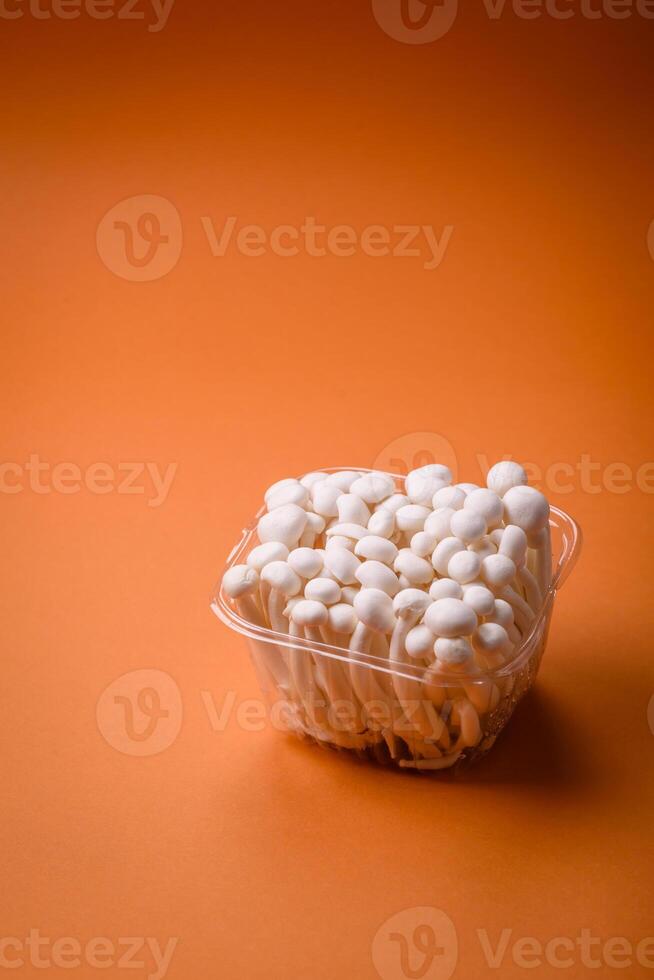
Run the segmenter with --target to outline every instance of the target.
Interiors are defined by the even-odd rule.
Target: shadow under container
[[[463,767],[489,751],[520,701],[534,683],[544,653],[556,595],[571,572],[581,548],[581,532],[575,521],[561,509],[551,506],[552,581],[542,605],[529,630],[506,663],[496,669],[473,674],[430,672],[429,667],[408,662],[397,664],[384,657],[353,652],[331,644],[280,633],[245,620],[219,585],[215,591],[210,608],[228,627],[245,637],[267,706],[271,725],[320,746],[347,751],[367,760],[412,769],[432,771]],[[232,551],[225,570],[245,562],[250,551],[258,544],[256,529],[262,508]],[[368,472],[359,468],[343,467],[323,469],[326,475],[345,468]],[[394,477],[399,492],[403,490],[403,478]],[[477,710],[464,710],[471,702]]]

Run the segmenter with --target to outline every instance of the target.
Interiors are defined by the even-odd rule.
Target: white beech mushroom
[[[452,638],[470,635],[477,626],[477,616],[473,609],[461,600],[453,598],[443,598],[435,601],[426,610],[424,622],[435,635],[439,637]]]
[[[464,508],[454,513],[451,518],[450,523],[451,534],[461,540],[466,544],[470,544],[482,538],[486,533],[487,529],[487,525],[483,515],[476,511],[472,511],[468,510]]]
[[[551,580],[551,539],[549,525],[550,506],[544,494],[532,487],[522,485],[513,487],[506,492],[504,499],[505,520],[509,523],[519,526],[527,535],[530,545],[536,549],[535,576],[543,597],[549,588]]]
[[[343,493],[336,500],[337,513],[339,523],[352,523],[367,527],[371,514],[369,508],[359,495],[348,493]]]
[[[374,636],[378,634],[386,635],[392,631],[395,621],[392,599],[387,593],[375,588],[363,588],[354,598],[354,609],[359,621],[352,635],[349,648],[352,653],[369,654]],[[366,702],[373,700],[384,700],[384,691],[375,678],[373,668],[364,666],[353,661],[350,665],[350,676],[354,690],[365,709]]]
[[[498,496],[503,498],[507,491],[515,486],[524,485],[528,483],[527,473],[521,465],[512,461],[500,461],[491,467],[487,475],[486,482],[488,488],[495,492]]]
[[[442,507],[430,514],[424,522],[424,531],[429,534],[434,536],[439,542],[451,536],[451,519],[456,511],[450,507]]]
[[[405,482],[406,493],[412,502],[418,504],[430,504],[435,493],[452,483],[452,473],[446,466],[439,464],[428,464],[411,471],[407,476]]]
[[[338,511],[337,502],[343,491],[335,484],[329,483],[326,479],[314,484],[311,489],[311,498],[314,512],[325,518],[332,518],[338,516]]]
[[[438,542],[436,536],[423,530],[415,533],[411,538],[409,546],[413,553],[422,558],[426,558],[431,555],[435,549]]]
[[[265,623],[262,619],[261,612],[254,597],[259,585],[259,574],[255,568],[242,564],[233,566],[225,572],[222,581],[222,587],[226,595],[232,600],[238,614],[243,619],[256,625],[265,627]]]
[[[306,487],[296,480],[289,479],[280,481],[269,488],[264,497],[268,511],[272,511],[278,507],[290,504],[295,504],[303,508],[309,503],[309,492]]]
[[[434,581],[430,587],[429,592],[430,598],[434,601],[441,598],[452,598],[461,599],[463,596],[463,589],[461,585],[452,579],[445,577]]]
[[[388,564],[392,563],[397,556],[398,550],[396,546],[385,537],[372,534],[358,541],[354,549],[354,554],[359,558],[379,561]]]
[[[453,510],[458,510],[463,507],[466,499],[466,494],[461,488],[454,486],[447,486],[438,490],[434,495],[432,501],[432,505],[435,511],[442,508],[449,508]]]
[[[304,591],[305,598],[319,602],[326,606],[334,605],[340,601],[341,595],[341,589],[335,580],[322,577],[314,578],[307,582]]]
[[[485,521],[488,528],[493,529],[500,526],[502,522],[504,509],[502,500],[494,491],[484,488],[480,488],[470,492],[465,498],[464,503],[464,510],[472,511],[481,514]]]
[[[272,541],[254,547],[247,557],[246,561],[248,565],[260,573],[264,566],[273,561],[283,561],[287,559],[289,555],[289,550],[282,542]]]
[[[257,530],[261,543],[273,542],[281,542],[291,549],[297,546],[307,523],[307,512],[295,504],[288,504],[277,508],[263,515],[259,520]]]
[[[335,577],[342,585],[354,585],[358,582],[356,574],[361,564],[360,560],[348,548],[338,547],[328,548],[324,552],[324,565]]]
[[[361,476],[353,482],[348,491],[361,497],[364,502],[368,504],[376,504],[380,503],[391,495],[395,489],[394,479],[387,474],[377,471],[372,471]]]
[[[426,520],[432,512],[429,507],[417,504],[409,504],[402,507],[396,512],[395,517],[396,527],[403,532],[413,534],[423,530]]]
[[[298,594],[302,587],[302,581],[287,562],[281,561],[275,561],[265,566],[261,574],[262,580],[266,582],[270,588],[270,595],[268,601],[268,616],[272,629],[277,632],[287,632],[285,619],[283,613],[288,599]]]
[[[467,584],[477,579],[481,569],[482,561],[478,554],[470,550],[465,550],[454,553],[448,564],[448,577],[458,582],[462,585]]]
[[[400,590],[400,585],[397,577],[393,571],[386,565],[381,562],[373,560],[367,560],[361,563],[355,574],[357,579],[364,589],[376,590],[380,590],[392,597],[396,595]]]
[[[315,546],[316,539],[321,535],[325,528],[325,519],[319,515],[313,512],[307,512],[307,521],[299,542],[300,546],[312,548]]]
[[[402,666],[411,663],[404,646],[409,633],[422,617],[430,603],[428,595],[420,590],[411,588],[402,591],[394,598],[393,605],[396,621],[390,644],[390,661],[400,666],[400,672],[394,672],[392,676],[393,686],[399,702],[405,711],[406,719],[423,738],[436,740],[440,737],[444,724],[436,709],[429,703],[425,702],[422,680],[408,678],[401,671]]]
[[[306,547],[301,547],[294,550],[288,554],[286,559],[291,568],[301,577],[307,579],[312,579],[323,569],[323,556],[319,550]]]
[[[389,510],[385,510],[382,508],[371,515],[367,528],[371,535],[390,539],[395,532],[395,518],[394,513]]]
[[[402,549],[397,555],[394,562],[394,570],[404,578],[412,586],[426,586],[430,584],[434,577],[434,570],[431,562],[424,559],[415,554],[411,549]]]
[[[349,493],[351,485],[361,476],[361,473],[356,471],[339,471],[329,474],[326,478],[328,483],[333,484],[340,488],[345,493]]]
[[[465,545],[459,538],[453,537],[447,537],[440,541],[433,553],[431,560],[433,566],[438,573],[443,576],[447,576],[449,562],[453,555],[460,551],[466,550]]]

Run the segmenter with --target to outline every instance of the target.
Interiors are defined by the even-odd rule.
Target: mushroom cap
[[[267,543],[256,546],[249,554],[246,560],[248,565],[260,572],[264,566],[273,561],[283,561],[287,559],[289,555],[289,549],[281,542],[272,541]]]
[[[448,564],[448,576],[463,585],[472,582],[478,578],[481,569],[482,561],[479,555],[473,551],[467,550],[457,552],[453,555]]]
[[[462,490],[466,496],[471,493],[480,488],[478,484],[466,482],[461,482],[457,484],[456,483],[456,487]]]
[[[338,486],[344,493],[348,493],[353,482],[361,476],[361,472],[350,470],[344,470],[329,474],[326,478],[329,483]]]
[[[317,535],[322,533],[325,529],[326,523],[325,519],[320,515],[310,511],[308,511],[306,515],[307,519],[306,529],[309,529]]]
[[[257,570],[247,565],[242,564],[233,566],[226,571],[222,580],[222,587],[225,593],[231,598],[237,598],[241,596],[252,592],[257,588],[259,581],[259,576]]]
[[[435,548],[438,542],[436,536],[431,534],[426,531],[418,531],[411,537],[410,546],[411,551],[419,557],[424,558],[431,555]]]
[[[299,575],[304,578],[310,579],[317,575],[323,567],[323,556],[320,550],[306,547],[302,547],[293,550],[288,556],[286,560],[293,570]]]
[[[284,478],[272,484],[264,493],[264,500],[269,510],[272,509],[269,505],[270,500],[280,491],[288,487],[296,485],[299,481],[294,478]]]
[[[470,605],[478,616],[491,616],[494,610],[495,597],[491,591],[482,584],[474,581],[473,583],[465,585],[463,592],[463,600],[466,604]]]
[[[383,508],[372,514],[368,523],[368,530],[372,535],[388,538],[392,536],[395,530],[395,518],[394,513],[389,510],[385,510]]]
[[[337,603],[341,597],[341,588],[333,579],[323,578],[315,578],[306,583],[304,594],[306,599],[320,602],[327,606]]]
[[[437,464],[430,464],[411,471],[405,479],[405,490],[412,503],[419,504],[430,504],[435,494],[441,489],[451,484],[452,476],[448,468]]]
[[[407,505],[410,503],[409,497],[405,494],[397,492],[392,494],[377,506],[375,512],[382,510],[388,511],[394,515],[400,507]]]
[[[509,584],[515,577],[517,573],[516,567],[513,561],[505,555],[497,553],[498,554],[490,555],[483,559],[481,567],[481,577],[485,583],[493,589],[497,588],[501,588]]]
[[[331,550],[335,548],[343,548],[353,553],[355,544],[355,539],[350,538],[340,535],[335,535],[328,538],[325,545],[325,550]]]
[[[350,522],[341,522],[333,525],[327,529],[326,534],[328,538],[335,535],[347,537],[359,540],[371,533],[367,528]]]
[[[488,528],[494,528],[500,525],[503,518],[504,508],[502,500],[494,491],[486,488],[480,488],[471,492],[465,497],[464,504],[464,509],[480,514],[484,519]]]
[[[340,602],[332,606],[328,609],[328,620],[330,628],[337,634],[347,635],[351,635],[356,627],[358,620],[352,605]]]
[[[410,549],[402,549],[398,554],[394,563],[394,568],[397,573],[403,575],[410,582],[414,585],[425,585],[431,583],[434,577],[434,569],[430,562],[417,555]]]
[[[431,599],[427,593],[419,589],[411,588],[406,588],[397,593],[393,600],[393,608],[395,613],[398,617],[404,614],[414,614],[421,617],[431,603]]]
[[[288,597],[296,595],[302,589],[302,584],[301,580],[288,563],[283,561],[275,561],[265,566],[261,574],[261,579],[270,585],[272,589],[277,590]]]
[[[357,582],[356,574],[361,564],[358,558],[348,549],[333,546],[326,549],[324,555],[324,565],[336,578],[339,582],[345,585],[353,584]]]
[[[487,487],[495,492],[498,496],[503,497],[509,489],[519,485],[526,485],[528,481],[527,473],[521,465],[513,461],[500,461],[492,466],[488,472],[486,480]]]
[[[316,626],[325,625],[328,621],[328,612],[326,607],[320,602],[314,600],[304,599],[294,604],[290,612],[292,621],[299,626]]]
[[[505,517],[507,524],[517,525],[528,534],[532,534],[544,528],[548,523],[550,507],[546,497],[539,491],[532,487],[520,485],[513,487],[507,491],[503,498]]]
[[[477,540],[486,534],[487,526],[485,519],[481,513],[464,508],[454,513],[450,521],[450,526],[452,535],[457,537],[466,543],[471,543]]]
[[[281,542],[290,549],[296,546],[305,528],[307,521],[307,513],[296,504],[288,504],[277,508],[263,515],[258,522],[257,531],[261,543],[267,543],[272,541]]]
[[[265,500],[268,511],[274,510],[278,507],[290,504],[295,504],[304,508],[309,502],[309,490],[297,480],[283,480],[269,489],[266,493]]]
[[[299,482],[309,490],[314,484],[323,480],[326,478],[325,473],[320,471],[313,471],[300,478]]]
[[[484,622],[475,631],[472,637],[473,648],[480,653],[493,653],[497,652],[506,653],[510,651],[512,645],[507,632],[503,626],[493,622]]]
[[[504,528],[501,540],[498,549],[499,553],[508,557],[513,561],[517,568],[521,567],[524,563],[526,558],[528,543],[527,536],[524,530],[518,526],[513,524],[509,524]]]
[[[471,661],[473,657],[473,650],[468,640],[461,636],[449,638],[440,637],[435,641],[434,648],[434,652],[438,661],[443,664],[449,666],[459,667]]]
[[[448,567],[450,559],[456,552],[465,550],[465,544],[457,537],[451,536],[441,540],[437,546],[431,558],[432,563],[439,575],[448,576]]]
[[[387,633],[391,632],[395,623],[392,600],[388,594],[376,588],[363,588],[354,599],[354,609],[360,621],[369,628],[378,632]]]
[[[350,488],[350,492],[359,495],[367,504],[374,504],[379,503],[391,495],[395,490],[395,483],[392,477],[388,474],[378,471],[372,471],[361,476],[353,482]]]
[[[477,617],[473,609],[461,600],[453,598],[443,598],[435,601],[428,608],[425,614],[425,623],[436,636],[449,638],[469,635],[474,631],[477,625]]]
[[[435,536],[438,542],[451,535],[451,519],[456,511],[450,507],[443,507],[431,513],[424,523],[424,531]]]
[[[396,545],[386,538],[382,536],[371,534],[357,542],[354,550],[354,554],[361,558],[374,560],[389,564],[393,562],[397,556],[398,552]]]
[[[380,590],[386,593],[390,596],[395,596],[400,589],[400,584],[396,575],[389,567],[381,562],[373,560],[368,560],[361,563],[355,574],[357,579],[365,589]]]
[[[323,517],[337,517],[338,513],[337,500],[344,493],[336,484],[330,483],[326,479],[314,484],[311,489],[311,497],[314,511]]]
[[[418,504],[408,504],[399,508],[395,515],[396,527],[403,531],[415,533],[424,529],[425,522],[432,512],[429,507]]]
[[[488,616],[488,621],[497,623],[506,629],[514,623],[514,613],[510,603],[503,599],[495,598],[494,605],[492,612]]]
[[[433,652],[435,637],[434,635],[425,624],[419,624],[412,628],[408,633],[405,639],[405,650],[410,657],[418,659],[427,656]]]
[[[369,509],[364,501],[358,495],[349,493],[343,493],[336,499],[336,504],[339,522],[348,523],[352,523],[367,527],[371,514]]]
[[[438,490],[433,496],[432,503],[434,510],[447,507],[453,510],[460,510],[464,505],[466,495],[460,487],[454,486],[446,486]]]
[[[461,599],[463,596],[463,588],[459,583],[452,579],[446,577],[434,581],[430,587],[429,591],[430,599],[435,600],[443,598],[452,598]]]

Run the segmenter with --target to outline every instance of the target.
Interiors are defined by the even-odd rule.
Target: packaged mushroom
[[[506,460],[490,468],[485,487],[453,481],[447,466],[433,464],[416,469],[403,478],[377,471],[327,469],[279,481],[266,491],[262,510],[236,546],[211,606],[224,623],[247,638],[259,682],[278,724],[319,745],[349,750],[369,759],[417,770],[442,770],[473,760],[490,749],[519,701],[535,680],[546,642],[555,595],[572,568],[580,547],[580,532],[575,522],[528,483],[524,468]]]

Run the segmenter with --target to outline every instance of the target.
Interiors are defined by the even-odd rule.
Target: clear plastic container
[[[344,750],[371,761],[427,771],[458,768],[486,754],[514,712],[516,706],[535,681],[546,644],[555,597],[575,565],[581,546],[581,531],[573,518],[554,506],[549,516],[552,541],[552,582],[542,606],[526,635],[503,666],[473,674],[431,672],[428,666],[411,663],[396,664],[383,657],[353,652],[338,646],[276,632],[245,620],[218,585],[210,607],[226,625],[247,638],[250,653],[273,725],[321,746]],[[250,551],[258,544],[256,528],[261,509],[231,552],[226,569],[245,562]],[[358,467],[324,468],[325,475],[345,469],[369,472]],[[398,490],[402,490],[404,479],[393,474]]]

